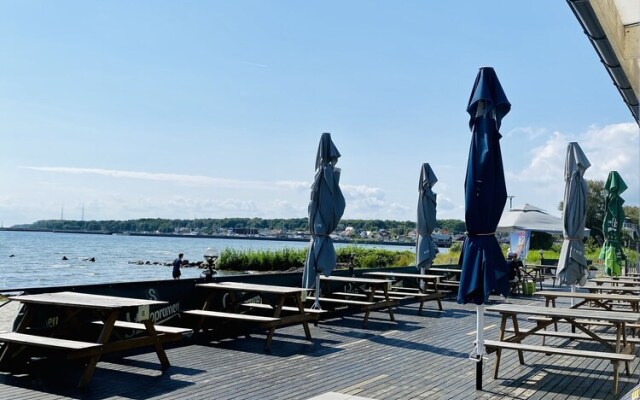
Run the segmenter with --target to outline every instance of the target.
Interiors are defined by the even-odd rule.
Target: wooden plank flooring
[[[155,353],[151,351],[122,357],[112,357],[100,362],[88,389],[81,391],[75,388],[80,370],[49,366],[45,363],[34,366],[35,371],[27,375],[0,374],[0,399],[175,399],[179,400],[216,399],[310,399],[319,395],[323,399],[331,399],[327,392],[337,393],[333,398],[349,399],[349,396],[381,400],[440,399],[612,399],[612,365],[606,361],[529,353],[525,353],[526,366],[518,364],[516,351],[503,352],[499,379],[493,380],[494,354],[485,359],[482,391],[475,391],[475,363],[467,358],[473,346],[476,315],[475,306],[457,304],[452,296],[442,302],[445,310],[441,312],[426,304],[421,317],[417,315],[418,303],[398,306],[395,311],[396,322],[389,321],[385,310],[372,312],[368,326],[362,327],[362,314],[325,318],[316,326],[311,325],[312,342],[306,341],[300,325],[278,329],[273,339],[271,354],[263,351],[265,333],[213,342],[191,341],[168,347],[167,353],[173,366],[161,373]],[[631,366],[631,376],[627,377],[622,366],[620,377],[620,399],[640,381],[640,370],[637,359]],[[485,319],[486,338],[496,339],[499,323],[498,314],[487,313]],[[584,349],[597,349],[597,344],[548,337],[546,342]],[[543,305],[541,298],[520,296],[507,299],[514,303]],[[521,327],[531,327],[533,323],[521,322]],[[541,339],[529,341],[540,345]],[[568,303],[559,302],[559,306],[566,307]]]

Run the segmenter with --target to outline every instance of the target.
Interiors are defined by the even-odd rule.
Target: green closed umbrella
[[[607,192],[607,196],[605,206],[605,213],[602,230],[605,236],[605,240],[599,256],[600,259],[604,260],[605,267],[605,271],[608,276],[621,276],[621,266],[620,262],[626,259],[620,243],[620,236],[625,216],[623,208],[624,201],[620,196],[628,187],[617,171],[611,171],[608,176],[605,186]]]

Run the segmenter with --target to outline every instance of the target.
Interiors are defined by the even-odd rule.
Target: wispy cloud
[[[507,132],[504,136],[507,137],[525,137],[529,140],[533,140],[548,134],[548,130],[544,128],[521,127],[517,127]]]
[[[133,179],[151,181],[170,182],[188,185],[224,188],[255,188],[268,189],[274,185],[274,182],[259,181],[251,181],[235,180],[198,175],[190,175],[159,173],[146,172],[88,168],[64,167],[42,167],[26,166],[21,168],[37,171],[51,173],[85,175],[96,175],[119,179]]]
[[[310,190],[312,184],[310,182],[302,181],[276,181],[275,183],[277,186],[291,189],[296,190]]]
[[[585,173],[585,178],[591,180],[606,180],[609,172],[615,170],[619,172],[629,187],[625,195],[628,204],[637,204],[640,199],[640,171],[638,167],[640,156],[640,138],[638,127],[631,122],[600,127],[591,127],[586,131],[575,135],[553,132],[542,145],[531,149],[528,156],[529,161],[525,167],[518,171],[505,171],[509,191],[519,196],[517,203],[530,202],[548,210],[556,210],[558,201],[562,200],[564,185],[564,169],[566,150],[569,142],[578,142],[592,165]]]
[[[242,64],[252,66],[264,68],[268,68],[269,66],[270,65],[260,63],[245,61],[241,61],[243,60],[239,61]]]

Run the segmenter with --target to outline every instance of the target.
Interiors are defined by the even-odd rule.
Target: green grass
[[[303,267],[306,259],[307,249],[292,249],[286,248],[279,250],[244,250],[224,249],[221,253],[216,265],[218,269],[233,271],[247,271],[270,272],[290,271],[297,270]],[[336,249],[338,267],[345,267],[353,265],[354,268],[382,268],[415,265],[415,252],[411,250],[398,251],[366,248],[355,245],[351,245]],[[461,251],[461,243],[455,242],[449,249],[447,253],[438,254],[433,263],[435,265],[458,264]],[[593,266],[597,267],[600,273],[604,273],[604,267],[598,257],[601,248],[596,245],[588,242],[585,248],[587,259],[591,261]],[[525,263],[536,264],[540,263],[541,257],[539,249],[530,249]],[[556,244],[551,249],[543,251],[543,258],[548,259],[559,259],[560,245]],[[637,252],[625,250],[630,263],[634,263],[638,258]],[[503,253],[506,257],[508,245],[501,245]]]
[[[307,249],[291,249],[287,248],[279,250],[236,250],[227,248],[222,251],[216,265],[219,270],[242,271],[257,271],[262,272],[295,270],[303,267],[306,259]],[[397,251],[365,248],[357,246],[345,246],[336,250],[338,264],[344,266],[352,265],[356,268],[376,268],[415,265],[415,253],[411,251]]]

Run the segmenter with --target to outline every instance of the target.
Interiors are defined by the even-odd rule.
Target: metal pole
[[[475,355],[476,367],[476,390],[482,390],[483,359],[484,351],[484,305],[478,305],[477,308],[476,345],[474,352],[476,354],[472,353],[472,359],[474,355]]]
[[[512,195],[509,195],[511,196],[507,196],[509,200],[509,208],[511,211],[512,207],[512,199],[516,196]]]

